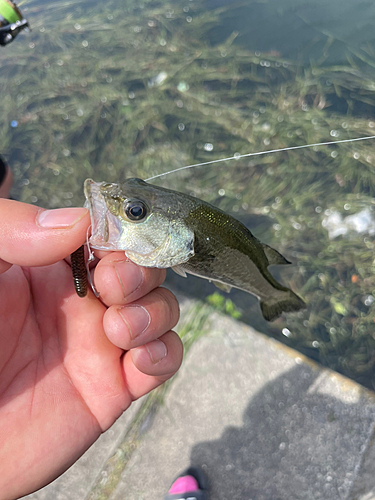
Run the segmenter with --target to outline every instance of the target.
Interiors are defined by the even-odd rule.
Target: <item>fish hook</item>
[[[88,258],[86,262],[86,266],[87,278],[91,288],[96,298],[99,298],[100,294],[95,287],[95,286],[92,280],[90,272],[89,265],[95,258],[94,253],[90,246],[89,239],[89,232],[91,228],[91,224],[87,229],[86,238],[86,245],[88,249]]]

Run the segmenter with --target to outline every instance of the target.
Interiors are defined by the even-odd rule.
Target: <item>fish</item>
[[[259,299],[262,315],[268,321],[273,321],[283,313],[298,311],[306,307],[305,302],[290,289],[277,282],[268,269],[269,266],[291,264],[279,252],[257,239],[245,225],[225,212],[202,200],[183,193],[153,185],[137,178],[130,178],[121,183],[94,182],[91,178],[84,182],[84,192],[91,219],[91,235],[88,242],[93,249],[115,251],[124,251],[127,258],[139,266],[162,268],[171,268],[179,275],[185,277],[190,274],[209,280],[221,289],[227,292],[233,287],[254,295]],[[81,288],[77,293],[83,294]]]

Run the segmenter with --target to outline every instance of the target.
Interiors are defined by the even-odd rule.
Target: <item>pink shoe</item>
[[[207,478],[201,469],[196,467],[190,467],[182,473],[175,479],[164,500],[208,500],[208,491]]]

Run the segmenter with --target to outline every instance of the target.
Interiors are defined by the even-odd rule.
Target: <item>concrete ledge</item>
[[[202,339],[194,345],[186,361],[154,423],[129,463],[111,500],[149,500],[162,499],[173,477],[189,464],[200,465],[206,470],[212,485],[212,500],[273,500],[350,499],[350,493],[372,436],[375,418],[375,399],[373,394],[347,379],[313,363],[297,353],[227,318],[215,319],[215,333]]]

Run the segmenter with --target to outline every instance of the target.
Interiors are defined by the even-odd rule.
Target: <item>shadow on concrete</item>
[[[217,500],[277,500],[342,499],[347,497],[360,464],[362,455],[370,438],[374,416],[374,405],[369,403],[365,393],[360,393],[357,386],[349,382],[345,392],[339,381],[328,371],[323,372],[302,363],[282,376],[270,382],[252,398],[243,416],[243,427],[227,427],[219,440],[199,443],[192,449],[191,464],[203,466],[211,482],[211,498]]]

